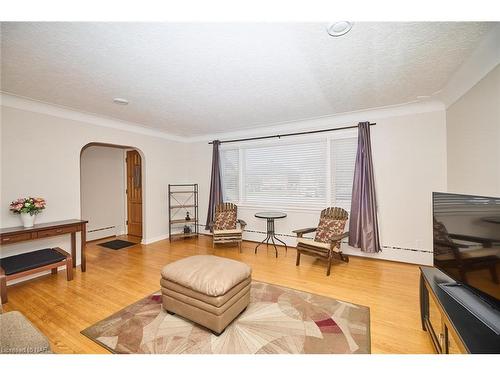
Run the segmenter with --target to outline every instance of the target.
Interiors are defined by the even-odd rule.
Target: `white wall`
[[[81,217],[89,221],[87,228],[87,237],[89,241],[111,236],[124,234],[126,217],[125,181],[126,177],[125,166],[125,150],[120,148],[97,146],[90,146],[83,150],[81,157]]]
[[[385,247],[380,254],[366,254],[343,244],[343,251],[349,254],[423,264],[432,264],[432,229],[431,196],[432,191],[446,191],[446,134],[444,106],[423,104],[376,111],[361,112],[347,116],[335,116],[319,120],[299,122],[280,126],[280,132],[353,125],[360,121],[373,120],[378,124],[371,128],[373,155],[378,203],[381,240]],[[211,163],[211,147],[205,140],[189,145],[189,154],[191,158],[190,179],[200,184],[200,214],[203,224],[206,219]],[[276,231],[288,244],[295,245],[292,230],[316,225],[319,217],[319,211],[293,210],[287,209],[288,218],[276,221]],[[263,207],[239,207],[239,216],[248,223],[247,230],[265,232],[265,222],[254,217],[255,213],[264,209]],[[252,136],[277,134],[278,132],[270,128],[252,132],[247,134]],[[262,233],[246,232],[244,238],[259,241],[265,237]],[[217,139],[227,139],[245,135],[243,132],[238,134],[218,134]],[[267,211],[273,207],[265,207]]]
[[[167,189],[169,183],[186,183],[186,173],[182,162],[185,148],[182,143],[154,136],[143,134],[138,129],[131,127],[132,131],[119,130],[117,122],[85,115],[51,106],[23,100],[9,100],[3,100],[1,108],[1,153],[2,171],[1,175],[0,218],[2,228],[20,225],[19,217],[7,211],[9,202],[19,196],[34,195],[46,198],[48,207],[37,218],[38,223],[60,220],[81,218],[80,197],[80,152],[85,145],[95,142],[135,147],[139,149],[143,158],[144,242],[151,242],[168,237]],[[3,257],[30,250],[51,246],[60,246],[66,249],[70,248],[69,239],[64,236],[39,241],[2,246],[0,256]],[[93,121],[101,122],[107,126],[97,126]],[[29,111],[30,106],[38,112]]]
[[[447,109],[447,141],[448,163],[448,191],[453,192],[468,193],[477,195],[500,196],[500,65],[498,65],[457,101]]]
[[[8,100],[2,107],[2,157],[1,227],[18,226],[19,218],[6,210],[9,201],[19,196],[32,194],[46,197],[49,206],[37,219],[41,222],[83,217],[80,206],[80,151],[85,145],[95,142],[137,147],[143,155],[144,169],[144,241],[149,243],[168,236],[167,183],[200,183],[200,211],[202,222],[205,218],[208,199],[211,151],[206,139],[191,143],[185,143],[113,128],[94,125],[91,120],[80,121],[78,116],[45,108],[30,111],[28,106],[11,105]],[[374,160],[377,185],[382,243],[385,247],[382,253],[370,255],[345,247],[345,252],[366,256],[426,264],[430,264],[431,234],[431,191],[446,191],[446,141],[444,109],[442,105],[425,103],[415,105],[355,113],[308,121],[279,125],[280,132],[350,125],[366,119],[378,122],[372,129]],[[276,222],[277,232],[289,235],[282,238],[291,244],[295,244],[290,230],[317,224],[318,212],[288,210],[288,218]],[[2,248],[2,256],[47,246],[59,246],[69,249],[69,239],[56,237],[35,243],[15,244]],[[266,225],[252,215],[262,208],[240,207],[240,216],[249,222],[248,230],[263,231]],[[246,134],[275,134],[274,129],[254,129]],[[261,240],[263,234],[248,232],[246,239]],[[242,133],[227,136],[246,135]],[[189,161],[189,168],[184,167]]]

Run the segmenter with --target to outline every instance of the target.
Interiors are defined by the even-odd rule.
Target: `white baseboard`
[[[162,235],[150,238],[144,239],[142,239],[141,244],[147,245],[152,243],[167,239],[169,238],[169,235],[167,234],[163,234],[165,235]]]

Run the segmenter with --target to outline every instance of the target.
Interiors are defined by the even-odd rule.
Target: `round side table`
[[[288,215],[283,212],[257,212],[254,216],[258,218],[267,219],[267,235],[265,239],[256,246],[255,251],[255,255],[259,246],[265,243],[269,246],[269,241],[271,240],[275,250],[276,257],[278,257],[278,251],[275,243],[275,239],[281,243],[285,246],[285,250],[287,251],[287,245],[283,241],[276,237],[275,232],[274,220],[284,218]]]

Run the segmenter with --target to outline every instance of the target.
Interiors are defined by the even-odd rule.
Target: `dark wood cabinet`
[[[436,352],[440,354],[494,353],[500,353],[500,336],[496,334],[464,307],[445,292],[439,287],[439,283],[449,283],[455,281],[441,271],[433,267],[420,267],[421,274],[420,283],[420,304],[422,329],[427,331]]]

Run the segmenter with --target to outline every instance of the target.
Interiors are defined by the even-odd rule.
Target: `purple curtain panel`
[[[353,184],[350,216],[349,225],[349,245],[356,248],[360,248],[364,252],[374,253],[381,251],[377,215],[376,197],[371,148],[370,131],[370,122],[360,122],[358,125],[358,144]]]
[[[223,202],[222,190],[222,186],[220,164],[220,156],[219,149],[220,141],[216,140],[213,143],[212,168],[211,171],[211,180],[209,196],[209,201],[206,224],[205,230],[210,230],[210,224],[214,221],[215,211],[215,207],[219,204]]]

